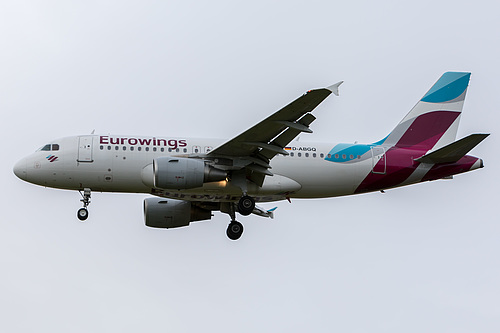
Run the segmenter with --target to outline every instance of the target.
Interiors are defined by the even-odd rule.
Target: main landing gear
[[[227,236],[232,240],[238,240],[241,236],[243,232],[243,226],[240,222],[233,220],[229,225],[226,232]]]
[[[255,207],[255,200],[251,197],[247,195],[243,195],[240,199],[238,203],[238,212],[243,215],[245,216],[250,215]]]
[[[224,211],[229,214],[231,218],[231,222],[228,226],[226,233],[228,237],[232,240],[238,240],[241,236],[244,230],[243,226],[240,222],[236,221],[236,209],[241,214],[245,216],[251,214],[255,207],[255,200],[251,197],[245,194],[244,194],[237,203],[229,203],[229,207]]]
[[[84,188],[83,194],[80,190],[80,194],[82,195],[82,199],[80,200],[83,204],[84,207],[78,210],[77,215],[78,219],[81,221],[85,221],[88,217],[89,213],[88,212],[87,207],[90,203],[91,193],[91,189],[89,188]]]
[[[229,239],[234,240],[238,240],[241,236],[244,230],[243,226],[240,222],[236,221],[235,204],[231,202],[227,204],[225,212],[229,214],[231,219],[231,221],[229,225],[228,226],[226,233]]]

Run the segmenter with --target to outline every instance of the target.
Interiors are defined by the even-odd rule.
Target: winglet
[[[279,207],[274,207],[274,208],[267,210],[267,214],[268,213],[270,218],[273,219],[274,219],[274,211]]]
[[[277,208],[278,207],[271,208],[273,209],[265,210],[264,208],[257,206],[255,206],[254,211],[253,209],[252,213],[263,217],[267,217],[273,219],[274,217],[274,212]]]
[[[339,96],[339,89],[338,91],[339,86],[345,81],[341,81],[337,83],[334,83],[336,84],[330,86],[325,89],[327,89],[331,91],[337,96]]]

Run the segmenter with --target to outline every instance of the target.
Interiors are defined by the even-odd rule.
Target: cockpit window
[[[38,150],[42,151],[58,151],[59,149],[59,144],[47,144]]]

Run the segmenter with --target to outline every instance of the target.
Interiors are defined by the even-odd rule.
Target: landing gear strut
[[[82,221],[85,221],[88,217],[89,213],[88,212],[87,207],[90,203],[91,193],[91,189],[89,188],[84,188],[83,194],[80,190],[80,194],[82,195],[82,199],[80,201],[82,202],[84,207],[78,210],[77,215],[78,219]]]
[[[231,221],[228,227],[226,233],[228,237],[232,240],[238,240],[241,236],[243,232],[243,225],[235,219],[235,206],[233,203],[229,203],[229,211],[226,212],[231,216]]]
[[[220,210],[225,213],[229,214],[231,218],[231,222],[228,226],[226,233],[228,237],[232,240],[238,240],[241,236],[244,230],[243,226],[240,222],[236,221],[236,212],[238,212],[242,215],[246,216],[252,213],[255,207],[255,200],[244,192],[238,203],[231,202],[221,203]]]

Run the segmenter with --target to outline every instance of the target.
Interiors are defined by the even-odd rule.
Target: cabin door
[[[386,156],[385,149],[382,147],[373,147],[371,148],[372,156],[372,172],[378,174],[385,174],[386,172]]]
[[[77,161],[80,162],[93,162],[93,136],[81,136],[80,138],[79,136],[78,153],[78,157]]]

